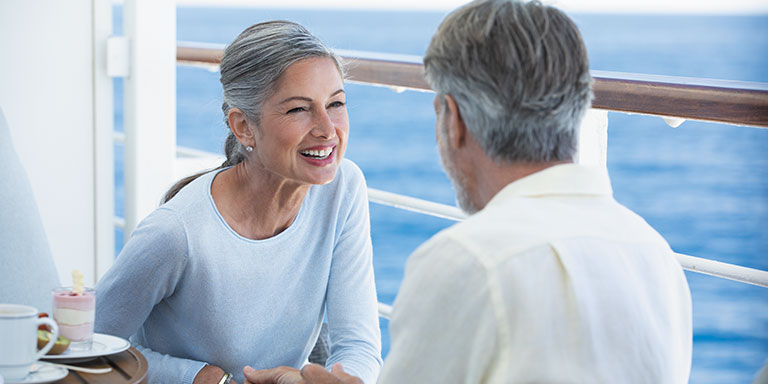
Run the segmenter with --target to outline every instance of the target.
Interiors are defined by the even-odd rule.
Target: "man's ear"
[[[467,130],[459,109],[458,105],[455,100],[450,94],[446,94],[444,106],[446,110],[444,113],[444,123],[446,126],[446,131],[448,138],[453,147],[459,148],[465,144],[466,140]]]
[[[253,145],[254,139],[253,131],[246,118],[244,113],[239,108],[231,108],[228,113],[227,116],[229,127],[240,143],[246,146]]]

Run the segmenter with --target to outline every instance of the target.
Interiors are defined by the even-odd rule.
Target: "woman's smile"
[[[335,163],[334,162],[336,144],[329,146],[317,146],[304,149],[299,152],[303,159],[313,165],[318,166],[324,166]]]

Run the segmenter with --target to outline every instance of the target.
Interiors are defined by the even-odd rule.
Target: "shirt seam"
[[[576,239],[609,241],[612,243],[617,243],[629,245],[659,245],[673,251],[667,242],[658,240],[663,238],[657,231],[652,234],[643,235],[644,239],[628,240],[618,240],[614,236],[592,235],[579,235],[561,236],[554,238],[546,238],[529,246],[519,249],[514,252],[515,257],[538,247],[545,246],[552,246],[556,241],[571,240]],[[487,259],[486,254],[474,246],[474,241],[470,239],[460,229],[454,229],[457,227],[450,227],[446,236],[450,237],[467,249],[473,252],[478,258]],[[488,268],[492,268],[494,263],[490,260],[486,260],[482,263],[488,264]],[[474,226],[471,222],[466,221],[457,225],[459,226],[464,225]],[[502,248],[502,253],[508,254],[508,248]],[[501,252],[497,250],[494,254]]]
[[[356,197],[356,194],[354,193],[352,183],[348,183],[344,180],[347,176],[342,170],[342,165],[340,164],[337,175],[338,181],[342,187],[341,189],[345,195],[339,200],[343,203],[343,198],[349,196]],[[338,226],[340,217],[340,214],[337,218],[337,228],[335,228],[334,252],[337,245],[345,238],[344,233],[345,225]],[[345,212],[343,224],[349,222],[354,210],[354,205],[350,204]]]
[[[185,222],[182,218],[181,214],[174,209],[164,206],[162,206],[157,209],[167,211],[171,213],[181,227],[184,238],[184,242],[186,245],[183,256],[182,260],[183,262],[181,267],[182,271],[182,275],[179,277],[179,281],[174,285],[174,289],[168,297],[172,296],[175,292],[179,282],[184,279],[183,275],[183,271],[185,271],[189,260],[190,248],[190,243],[188,234],[188,230]]]
[[[498,347],[500,351],[497,361],[503,362],[511,360],[511,353],[509,343],[511,332],[508,314],[502,299],[501,288],[498,275],[494,272],[496,263],[488,257],[485,252],[475,246],[475,242],[468,238],[462,233],[457,231],[446,236],[451,240],[468,251],[471,257],[475,259],[485,270],[489,295],[497,322],[496,327],[498,334],[497,341],[502,339],[502,344]],[[554,243],[559,240],[579,238],[588,239],[611,240],[602,237],[590,236],[569,236],[541,242],[531,246],[515,251],[513,257],[523,257],[528,252],[538,247],[547,246],[554,255],[559,255]],[[502,383],[507,376],[509,368],[504,363],[495,365],[499,368],[490,382],[497,382],[493,379],[501,378]],[[654,241],[638,241],[636,242],[620,242],[624,244],[638,244],[661,245],[672,252],[668,244],[661,244]],[[559,266],[563,267],[559,260]]]
[[[533,198],[553,196],[578,196],[583,197],[592,196],[596,197],[603,196],[612,196],[613,192],[608,175],[598,171],[595,167],[586,166],[575,164],[561,164],[540,171],[508,184],[499,191],[489,202],[487,206],[496,206],[500,201],[515,197],[522,198]],[[561,175],[572,177],[574,172],[586,173],[581,179],[587,179],[591,183],[578,183],[571,185],[566,181],[554,182],[556,178]],[[604,183],[604,185],[592,185],[592,183]],[[570,185],[566,189],[562,189],[564,185]]]
[[[508,315],[502,300],[501,289],[497,274],[493,272],[493,263],[485,257],[483,252],[475,248],[472,242],[468,241],[462,236],[453,236],[453,240],[462,247],[468,250],[470,254],[484,270],[487,279],[488,293],[496,320],[496,327],[498,334],[497,341],[502,340],[502,344],[497,346],[500,350],[498,358],[490,358],[493,360],[503,362],[510,361],[511,357],[508,345],[510,339],[511,331],[509,328]],[[494,373],[493,376],[503,378],[507,376],[507,364],[491,364],[502,368],[500,372]]]

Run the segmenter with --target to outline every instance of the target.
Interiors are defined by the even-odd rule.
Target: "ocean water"
[[[657,117],[609,113],[608,166],[617,200],[640,214],[665,237],[676,251],[768,271],[768,130],[691,121],[672,129]],[[686,16],[573,14],[588,47],[592,69],[627,72],[750,81],[768,82],[768,16]],[[347,84],[351,132],[347,156],[362,168],[371,187],[449,204],[454,204],[452,186],[441,169],[434,138],[433,94],[407,91],[399,94],[386,88]],[[383,12],[208,8],[179,8],[177,38],[181,41],[228,43],[246,27],[261,20],[284,19],[300,22],[333,48],[422,55],[444,12]],[[685,272],[692,290],[694,341],[691,383],[749,383],[768,358],[768,289],[694,273]],[[371,204],[371,222],[377,290],[381,302],[392,304],[400,284],[407,256],[420,244],[453,222]],[[179,145],[220,153],[226,131],[221,119],[218,73],[197,68],[179,67],[177,74],[177,135]],[[122,148],[116,145],[116,215],[124,215]],[[122,130],[122,85],[116,81],[116,129]],[[388,323],[382,320],[383,354],[389,351]],[[121,9],[115,8],[115,30],[121,31]]]

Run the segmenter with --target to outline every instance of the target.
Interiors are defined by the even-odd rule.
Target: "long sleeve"
[[[488,368],[498,347],[496,343],[497,329],[492,297],[486,270],[462,245],[443,236],[438,235],[420,247],[410,258],[407,265],[404,279],[394,305],[392,318],[390,322],[391,348],[382,372],[379,382],[387,384],[400,383],[479,383],[488,380]]]
[[[146,347],[139,345],[133,345],[146,357],[148,364],[148,375],[150,383],[169,383],[180,382],[184,384],[192,384],[197,374],[207,363],[193,360],[180,358],[156,352]]]
[[[350,194],[354,199],[346,203],[351,206],[334,249],[327,293],[327,312],[331,343],[331,354],[326,364],[329,368],[336,363],[340,362],[348,372],[363,379],[364,383],[374,383],[380,371],[382,362],[380,352],[381,348],[376,295],[373,271],[368,204],[365,183],[358,169],[359,182],[349,186],[355,189]]]
[[[174,292],[182,278],[187,258],[187,242],[183,227],[174,213],[160,208],[151,214],[137,227],[113,266],[98,283],[95,326],[97,332],[115,335],[131,340],[133,345],[144,354],[148,362],[150,382],[177,382],[181,379],[186,383],[191,383],[197,373],[206,363],[193,360],[179,358],[153,351],[136,343],[135,337],[155,306]]]

